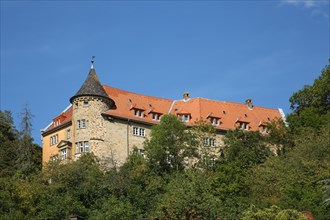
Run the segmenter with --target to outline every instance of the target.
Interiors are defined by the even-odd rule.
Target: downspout
[[[126,136],[127,140],[126,138],[126,144],[127,158],[128,160],[129,154],[129,123],[130,119],[128,117],[127,122],[127,138]]]

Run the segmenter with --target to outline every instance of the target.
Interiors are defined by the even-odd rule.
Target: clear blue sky
[[[182,99],[182,92],[189,91],[192,97],[202,97],[211,99],[243,103],[248,98],[252,98],[255,105],[283,109],[286,114],[290,112],[288,100],[292,93],[313,82],[319,76],[322,69],[329,61],[329,1],[313,0],[300,1],[296,0],[250,1],[218,1],[43,1],[1,1],[1,110],[11,110],[18,126],[18,115],[27,103],[35,116],[33,122],[33,136],[40,145],[40,130],[49,124],[51,120],[69,105],[69,98],[77,92],[89,72],[91,56],[95,54],[95,69],[103,84],[138,93],[173,99]]]

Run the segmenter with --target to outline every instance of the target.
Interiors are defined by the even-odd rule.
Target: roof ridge
[[[146,95],[142,94],[129,91],[121,89],[119,89],[115,87],[103,84],[101,84],[103,87],[107,87],[121,91],[128,93],[130,93],[136,95],[148,97],[150,97],[158,99],[162,99],[170,101],[175,101],[172,99],[170,99],[159,97],[148,95]]]

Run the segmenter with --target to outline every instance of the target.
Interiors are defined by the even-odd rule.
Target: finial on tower
[[[94,69],[94,65],[95,59],[94,61],[95,57],[96,56],[92,56],[91,65],[91,69]]]

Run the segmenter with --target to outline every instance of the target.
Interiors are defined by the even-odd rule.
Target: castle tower
[[[72,127],[73,131],[72,154],[74,159],[79,158],[84,152],[93,152],[97,156],[101,156],[102,149],[104,146],[105,134],[106,130],[104,124],[105,120],[103,118],[102,113],[114,107],[115,105],[114,101],[108,96],[101,84],[92,65],[89,73],[85,81],[79,90],[74,96],[69,99],[72,104]]]

